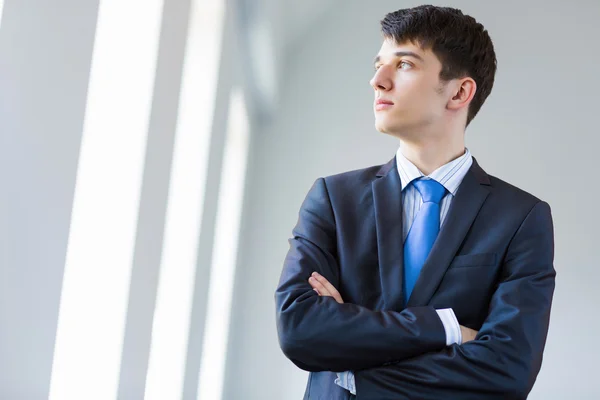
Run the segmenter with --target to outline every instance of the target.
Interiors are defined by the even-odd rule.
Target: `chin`
[[[375,123],[375,127],[379,132],[387,134],[391,134],[396,131],[398,127],[394,126],[390,124],[380,120],[376,120]]]

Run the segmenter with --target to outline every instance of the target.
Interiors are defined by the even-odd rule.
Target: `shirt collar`
[[[430,175],[426,176],[410,161],[403,155],[400,148],[397,149],[396,158],[397,168],[399,173],[402,187],[402,191],[414,180],[423,177],[434,179],[445,187],[447,191],[454,195],[468,170],[472,164],[472,157],[469,149],[465,147],[465,153],[461,156],[449,162],[435,170]]]

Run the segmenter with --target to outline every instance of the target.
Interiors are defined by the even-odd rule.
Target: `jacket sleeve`
[[[476,340],[460,345],[453,345],[439,351],[400,361],[391,365],[354,372],[358,400],[366,393],[371,398],[386,399],[397,398],[399,394],[423,391],[434,394],[431,398],[458,398],[466,399],[477,398],[525,399],[532,388],[540,368],[548,330],[552,299],[555,285],[553,224],[549,204],[539,201],[529,212],[511,241],[504,259],[501,280],[492,297],[488,315],[477,335]]]
[[[301,207],[297,224],[293,230],[293,238],[289,239],[290,247],[285,259],[279,283],[275,293],[277,327],[280,346],[286,356],[300,368],[309,371],[341,371],[378,366],[437,350],[445,348],[445,332],[441,321],[433,307],[420,307],[408,308],[401,312],[385,311],[375,311],[353,304],[339,304],[331,297],[319,297],[307,281],[313,271],[317,271],[339,289],[339,268],[336,255],[336,238],[334,214],[329,200],[325,180],[321,178],[314,183]]]

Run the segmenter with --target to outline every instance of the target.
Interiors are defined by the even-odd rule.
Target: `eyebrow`
[[[394,56],[398,57],[407,56],[413,57],[423,62],[424,62],[424,60],[421,56],[416,53],[408,51],[399,51],[394,53]],[[381,56],[377,55],[372,63],[376,64],[381,60]]]

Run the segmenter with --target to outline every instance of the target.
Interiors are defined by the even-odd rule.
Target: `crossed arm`
[[[314,271],[308,281],[312,288],[321,296],[330,296],[340,304],[344,303],[341,295],[337,289],[332,284],[327,281],[327,279]],[[335,383],[351,392],[351,393],[356,394],[356,385],[354,375],[352,371],[346,371],[342,373],[337,373],[338,378]],[[474,340],[478,332],[472,329],[460,325],[461,335],[460,345],[468,342]]]
[[[315,271],[311,275],[308,281],[311,286],[319,296],[328,296],[333,297],[334,300],[340,304],[343,304],[344,302],[341,295],[337,289],[324,277]],[[460,325],[461,336],[462,340],[461,344],[474,340],[478,332],[470,328]]]
[[[438,398],[470,398],[487,398],[524,399],[531,389],[539,371],[548,328],[555,274],[553,266],[553,228],[549,205],[540,201],[531,209],[513,238],[504,257],[500,282],[491,299],[488,315],[475,339],[461,345],[446,346],[443,326],[433,307],[411,307],[400,312],[388,311],[373,311],[357,305],[338,302],[333,295],[319,295],[308,281],[315,270],[334,287],[339,287],[339,270],[335,256],[335,226],[324,183],[317,180],[303,204],[276,294],[278,334],[283,352],[300,368],[311,371],[354,371],[358,398],[362,391],[377,399],[397,398],[399,394],[414,393],[426,386],[428,391],[438,391]]]

